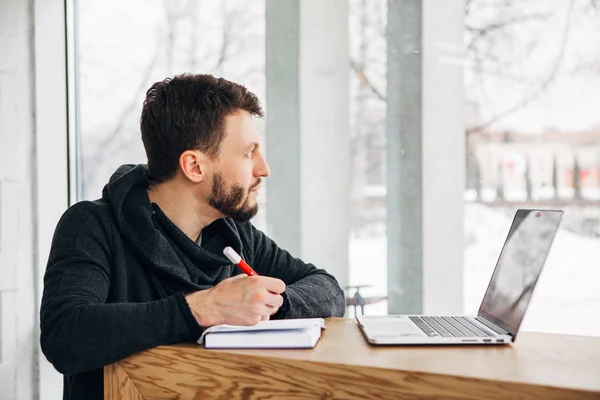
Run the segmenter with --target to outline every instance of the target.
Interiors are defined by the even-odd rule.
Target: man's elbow
[[[41,349],[46,358],[54,367],[59,373],[66,375],[72,375],[78,372],[76,369],[75,361],[77,357],[74,353],[73,355],[69,346],[61,346],[60,341],[55,336],[54,338],[46,332],[42,331],[40,341]]]
[[[346,305],[345,298],[345,294],[342,289],[339,295],[335,298],[334,303],[334,311],[332,316],[337,317],[342,317],[345,315]]]
[[[68,334],[56,324],[56,321],[50,325],[42,320],[40,336],[40,347],[42,352],[47,359],[59,373],[66,375],[73,375],[83,371],[81,362],[86,355],[80,351],[83,347],[81,343],[77,343],[73,336]]]
[[[327,302],[328,307],[322,311],[326,311],[326,315],[323,317],[343,317],[345,314],[346,305],[345,302],[345,293],[340,289],[339,293],[333,297],[329,298]]]

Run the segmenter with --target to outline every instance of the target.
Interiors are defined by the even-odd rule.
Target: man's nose
[[[255,175],[257,176],[264,177],[268,177],[270,174],[270,169],[266,161],[262,155],[260,155],[258,162],[255,169]]]

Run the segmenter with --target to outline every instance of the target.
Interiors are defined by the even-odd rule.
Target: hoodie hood
[[[145,165],[123,165],[116,170],[103,190],[102,198],[110,204],[119,231],[124,239],[130,246],[150,267],[179,281],[197,289],[190,278],[190,267],[197,269],[204,275],[201,280],[208,285],[217,278],[224,267],[230,268],[232,264],[221,252],[223,246],[230,246],[243,255],[243,247],[236,224],[228,219],[219,219],[203,229],[203,244],[207,240],[207,246],[200,247],[188,237],[165,215],[157,204],[152,204],[148,196],[147,189],[150,183]]]

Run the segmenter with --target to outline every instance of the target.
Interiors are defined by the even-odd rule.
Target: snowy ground
[[[600,239],[583,237],[562,229],[557,235],[522,325],[523,330],[570,334],[600,336],[600,243]],[[497,210],[492,209],[480,204],[465,204],[465,284],[464,313],[476,313],[492,273],[512,218]],[[386,241],[384,233],[370,238],[351,238],[350,243],[350,284],[369,284],[374,286],[363,290],[367,295],[385,295],[387,282],[386,269]],[[376,305],[366,307],[366,314],[386,314],[388,305],[383,302]]]

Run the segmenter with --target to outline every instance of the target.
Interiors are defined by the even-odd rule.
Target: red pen
[[[224,248],[223,253],[229,260],[240,268],[246,275],[251,276],[259,276],[241,257],[235,250],[228,246]]]

